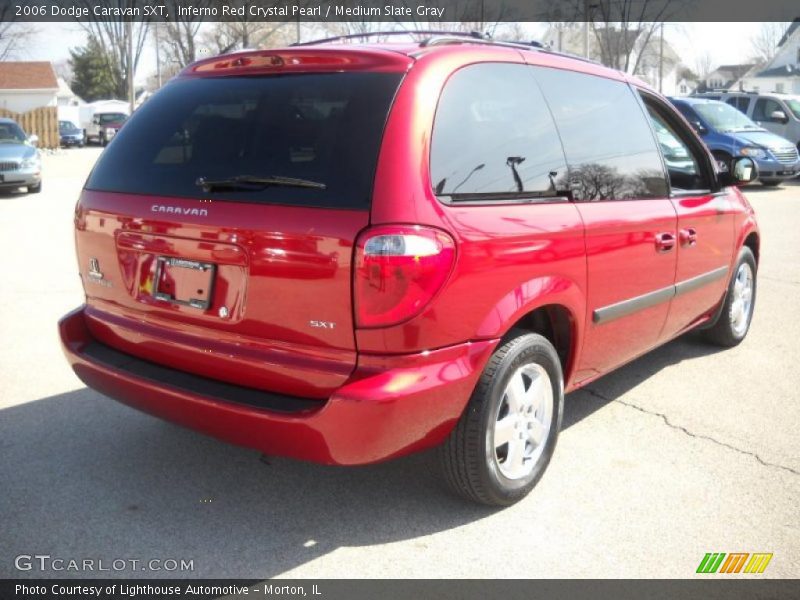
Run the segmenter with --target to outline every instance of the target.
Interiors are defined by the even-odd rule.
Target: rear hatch
[[[376,68],[374,56],[344,72],[323,72],[338,54],[298,50],[292,56],[262,53],[250,55],[254,60],[205,61],[165,87],[134,114],[100,158],[86,185],[76,213],[76,240],[79,265],[87,297],[87,323],[99,341],[130,354],[180,370],[241,385],[309,398],[324,398],[345,381],[355,366],[351,267],[355,238],[368,224],[373,179],[385,121],[406,65],[395,58]],[[319,54],[326,58],[316,70],[312,59]],[[268,65],[248,72],[247,64]]]

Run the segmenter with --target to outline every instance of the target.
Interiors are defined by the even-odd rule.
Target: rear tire
[[[740,250],[738,259],[731,278],[720,315],[716,323],[710,328],[704,331],[704,335],[709,342],[725,347],[733,347],[742,342],[748,333],[754,309],[756,297],[756,277],[757,267],[754,255],[750,248],[745,246]]]
[[[551,343],[541,335],[516,331],[516,336],[504,343],[493,354],[482,374],[466,408],[455,428],[439,450],[440,463],[445,481],[454,492],[471,501],[492,506],[508,506],[524,498],[542,477],[555,448],[563,412],[563,377],[559,358]]]

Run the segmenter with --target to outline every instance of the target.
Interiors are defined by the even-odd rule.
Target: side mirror
[[[726,170],[720,169],[719,178],[723,186],[742,185],[755,181],[758,177],[758,169],[754,160],[748,157],[739,157],[732,160],[730,164]]]
[[[781,110],[774,110],[770,115],[770,119],[775,122],[786,123],[789,121],[785,112]]]
[[[93,124],[95,125],[99,125],[100,123],[100,119],[98,118],[94,118],[92,121]]]
[[[691,124],[695,130],[698,134],[703,135],[707,133],[708,131],[706,127],[699,121],[692,121]]]
[[[36,146],[38,145],[39,139],[38,135],[34,134],[32,134],[28,137],[28,141],[31,145]]]

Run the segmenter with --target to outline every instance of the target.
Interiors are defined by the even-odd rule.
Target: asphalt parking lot
[[[738,348],[721,351],[689,335],[657,350],[567,398],[563,430],[553,462],[537,489],[521,503],[500,511],[471,506],[449,495],[438,482],[431,452],[365,468],[330,468],[282,459],[262,462],[257,452],[234,447],[131,410],[85,388],[68,367],[58,346],[56,320],[83,301],[72,244],[72,211],[80,188],[100,149],[87,147],[44,157],[45,181],[41,195],[0,194],[0,273],[0,577],[90,576],[94,573],[16,571],[15,556],[38,553],[65,559],[192,560],[194,570],[187,573],[125,569],[94,576],[299,577],[638,577],[691,577],[706,552],[771,552],[774,556],[763,577],[798,577],[800,571],[800,182],[773,189],[752,185],[746,193],[758,212],[763,236],[755,317],[749,337]]]

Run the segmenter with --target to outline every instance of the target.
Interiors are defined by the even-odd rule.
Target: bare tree
[[[636,73],[640,67],[640,62],[646,54],[651,41],[657,39],[656,33],[666,20],[677,13],[687,0],[568,0],[559,4],[546,3],[543,15],[553,15],[550,19],[551,23],[590,23],[593,41],[601,62],[607,66],[630,73]]]
[[[653,36],[673,9],[671,5],[680,4],[667,0],[604,0],[596,3],[595,18],[599,18],[603,25],[599,27],[596,21],[592,19],[592,28],[600,48],[602,64],[631,73],[636,73],[641,59]]]
[[[142,53],[147,36],[150,23],[146,21],[142,22],[132,22],[130,29],[127,23],[119,17],[110,16],[94,20],[78,21],[81,28],[96,39],[100,45],[106,58],[108,72],[114,81],[115,93],[118,98],[127,98],[129,81],[133,79]],[[103,0],[99,2],[92,2],[85,0],[77,0],[76,4],[84,6],[91,12],[94,6],[100,4],[112,14],[114,10],[124,10],[140,3],[135,0]],[[132,55],[128,57],[129,30],[133,49]]]
[[[215,23],[202,39],[204,43],[212,53],[222,54],[241,49],[282,45],[288,41],[289,34],[285,22],[269,22],[254,20],[246,17],[235,21]]]
[[[696,55],[694,62],[694,70],[700,81],[705,81],[708,76],[714,69],[714,63],[709,52],[704,52]]]
[[[755,58],[760,62],[768,62],[773,58],[777,52],[779,42],[788,29],[791,23],[783,22],[765,22],[760,24],[759,30],[750,38],[751,47]]]
[[[326,22],[322,24],[321,28],[325,35],[332,36],[340,36],[359,35],[368,36],[371,41],[380,42],[385,41],[386,36],[374,35],[374,34],[386,31],[392,31],[397,29],[396,24],[376,21],[348,21],[344,22]]]
[[[199,46],[198,34],[203,22],[201,18],[189,18],[179,21],[167,21],[163,23],[153,24],[156,42],[159,47],[159,51],[163,53],[163,57],[167,63],[183,67],[195,61],[197,57]],[[198,4],[210,4],[201,2]]]
[[[72,67],[69,60],[64,59],[53,63],[53,67],[55,72],[57,76],[61,78],[69,84],[72,80],[74,75]]]
[[[0,61],[9,60],[18,57],[26,42],[30,40],[36,33],[36,29],[29,23],[21,23],[13,21],[13,7],[10,3],[0,2]]]

